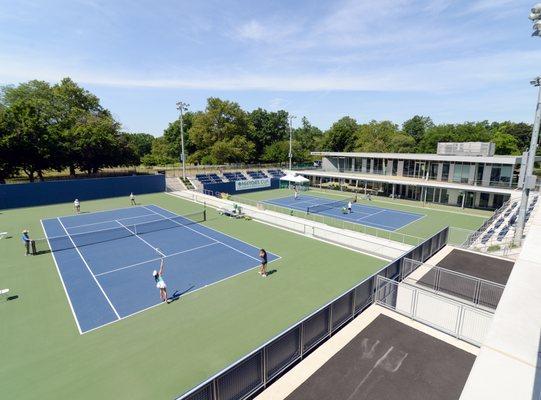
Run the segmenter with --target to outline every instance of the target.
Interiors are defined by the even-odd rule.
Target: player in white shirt
[[[75,199],[74,204],[74,209],[77,214],[81,213],[80,212],[80,203],[78,199]]]

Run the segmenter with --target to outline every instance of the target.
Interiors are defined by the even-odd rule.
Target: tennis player
[[[136,205],[135,197],[134,196],[133,192],[131,192],[130,195],[130,201],[131,205]]]
[[[299,195],[298,192],[297,188],[298,187],[294,186],[294,199],[297,200]]]
[[[349,201],[347,207],[348,213],[351,214],[352,212],[352,203],[353,202]]]
[[[169,301],[167,295],[167,287],[165,282],[163,278],[164,268],[164,260],[162,257],[159,271],[154,270],[153,272],[153,276],[155,280],[156,286],[159,289],[162,302],[166,302],[169,303]]]
[[[77,214],[81,213],[80,212],[80,203],[78,199],[75,199],[74,202],[74,209]]]
[[[27,256],[31,254],[30,251],[31,240],[29,236],[29,233],[27,229],[26,229],[22,231],[21,241],[22,241],[25,247],[25,256]]]
[[[261,260],[261,266],[260,264],[259,274],[266,278],[267,275],[266,267],[267,265],[267,253],[264,249],[260,249],[259,256]]]

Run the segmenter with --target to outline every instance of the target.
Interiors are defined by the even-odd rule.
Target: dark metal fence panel
[[[262,352],[258,351],[234,368],[225,373],[217,379],[217,392],[219,400],[231,400],[242,399],[249,395],[263,385]]]
[[[215,400],[213,392],[213,382],[211,382],[199,390],[188,397],[187,400]]]
[[[299,325],[267,345],[265,349],[266,353],[266,363],[267,381],[273,378],[295,361],[301,357],[301,326]]]
[[[373,279],[369,279],[361,284],[355,288],[355,314],[359,313],[371,304],[373,300],[372,296],[373,290]]]
[[[309,350],[320,342],[324,338],[329,334],[329,316],[330,306],[327,306],[316,314],[303,323],[303,353]]]
[[[394,280],[398,278],[400,269],[401,261],[399,258],[398,260],[396,260],[387,266],[386,271],[386,277]]]
[[[353,305],[354,291],[350,291],[350,292],[343,296],[337,300],[331,305],[332,309],[332,330],[333,332],[341,326],[351,318],[353,317]]]

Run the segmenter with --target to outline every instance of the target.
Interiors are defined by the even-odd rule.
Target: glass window
[[[481,184],[483,175],[484,169],[484,164],[478,164],[477,167],[476,181]]]
[[[462,173],[462,164],[456,163],[454,166],[454,170],[453,177],[452,181],[458,183],[462,182],[461,181]]]
[[[437,177],[437,175],[439,163],[433,162],[431,164],[430,162],[429,173],[429,178],[432,179],[436,179]]]
[[[471,165],[469,164],[463,164],[462,167],[461,175],[461,179],[460,182],[463,183],[468,183],[469,179],[470,169]]]
[[[414,166],[415,164],[413,160],[404,160],[404,163],[403,176],[410,177],[414,175]]]
[[[449,177],[450,163],[448,162],[444,162],[442,165],[442,180],[444,181],[448,181]]]

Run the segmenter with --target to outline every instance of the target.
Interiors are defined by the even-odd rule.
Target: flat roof
[[[311,155],[329,157],[346,157],[369,158],[401,159],[412,160],[441,161],[467,162],[474,163],[483,163],[506,164],[512,165],[517,164],[521,164],[521,160],[522,156],[518,155],[506,155],[484,156],[458,156],[433,154],[411,153],[400,153],[350,152],[324,152],[311,152]],[[536,161],[541,161],[541,157],[536,157]]]

